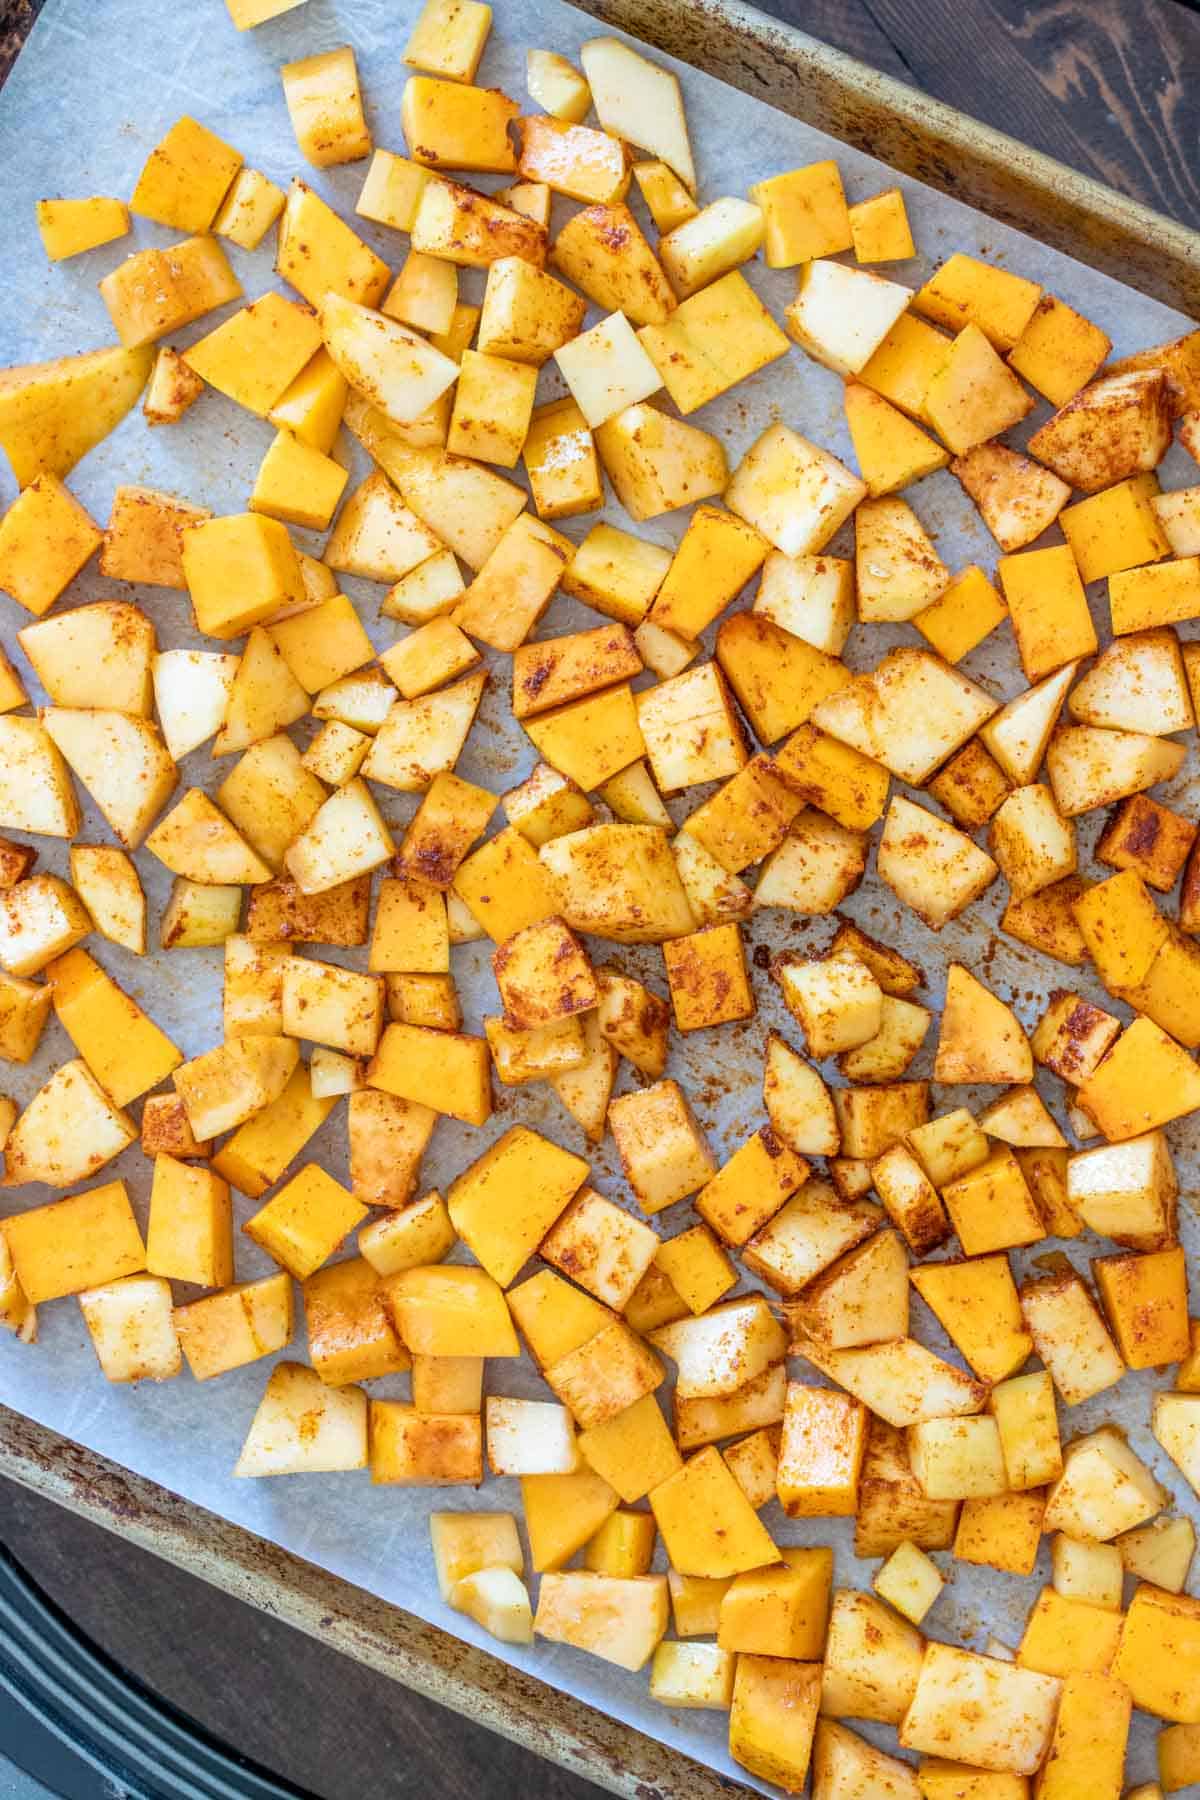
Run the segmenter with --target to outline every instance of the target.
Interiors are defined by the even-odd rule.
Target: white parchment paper
[[[129,194],[147,154],[178,115],[192,112],[283,186],[297,170],[351,219],[366,164],[314,172],[300,162],[278,80],[279,63],[349,42],[355,47],[375,143],[401,153],[402,53],[418,0],[316,0],[252,33],[237,35],[220,0],[50,0],[0,100],[0,165],[6,202],[0,270],[0,363],[30,361],[111,342],[112,332],[95,283],[131,250],[175,236],[135,219],[133,237],[59,265],[48,264],[35,231],[33,201],[46,195]],[[723,1714],[669,1712],[649,1702],[645,1681],[563,1647],[505,1650],[438,1601],[425,1518],[432,1505],[519,1509],[516,1482],[489,1480],[480,1492],[372,1488],[368,1474],[237,1482],[229,1474],[267,1376],[261,1364],[201,1386],[186,1375],[164,1386],[112,1387],[101,1378],[75,1301],[43,1307],[40,1345],[31,1351],[0,1332],[0,1398],[42,1423],[353,1582],[485,1647],[730,1775]],[[71,488],[102,523],[119,482],[151,483],[222,512],[243,510],[272,428],[210,391],[178,427],[149,431],[137,411],[70,476]],[[953,248],[979,253],[1038,279],[1104,325],[1119,353],[1178,334],[1188,322],[1167,308],[917,183],[902,178],[920,256],[885,272],[915,285]],[[837,155],[852,202],[898,181],[888,168],[679,63],[705,201],[819,157]],[[927,973],[923,1002],[940,1008],[949,958],[975,966],[1030,1024],[1052,987],[1071,986],[1112,1007],[1093,980],[992,934],[1004,883],[935,937],[870,874],[843,910],[917,959]],[[763,967],[753,967],[760,1014],[750,1024],[673,1040],[672,1064],[722,1159],[761,1121],[761,1043],[770,1025],[797,1036]],[[795,350],[697,417],[724,440],[732,463],[768,422],[781,418],[852,462],[837,379]],[[138,959],[94,937],[87,946],[191,1056],[220,1036],[220,951],[177,951]],[[1014,1645],[1049,1560],[1046,1548],[1030,1582],[937,1558],[950,1581],[925,1623],[932,1635],[982,1648],[990,1635]],[[557,0],[502,0],[478,79],[524,101],[524,49],[537,45],[573,56],[596,22]],[[482,1132],[441,1120],[425,1162],[424,1185],[442,1185],[518,1117],[586,1155],[581,1133],[546,1088],[497,1089],[497,1111]],[[950,567],[996,563],[996,547],[952,477],[940,472],[907,492]],[[501,793],[533,767],[532,747],[507,716],[507,679],[499,668],[459,772]],[[1181,1476],[1159,1453],[1147,1426],[1153,1375],[1131,1375],[1113,1395],[1063,1415],[1067,1437],[1115,1415],[1183,1507],[1197,1508]],[[73,586],[67,603],[131,593],[153,619],[163,648],[195,642],[185,595],[157,589],[131,590],[103,581],[91,566]],[[833,1542],[839,1583],[864,1586],[875,1568],[853,1558],[849,1523],[785,1521],[773,1506],[764,1516],[780,1542]],[[485,944],[453,952],[468,1030],[498,1008]],[[998,632],[962,665],[1005,697],[1023,686],[1009,631]],[[0,1086],[24,1104],[72,1047],[52,1019],[37,1057],[27,1068],[4,1067]],[[768,912],[747,928],[748,948],[824,944],[829,925]],[[256,253],[229,249],[249,299],[274,286],[273,233]],[[338,1108],[304,1156],[346,1173],[344,1109]],[[908,627],[854,633],[848,653],[853,666],[871,666],[893,641],[918,641]],[[778,317],[794,291],[794,273],[755,266],[745,272]],[[376,615],[383,588],[346,581],[379,648],[400,634]],[[1170,1129],[1185,1190],[1195,1185],[1200,1127],[1192,1120]],[[103,1174],[127,1179],[144,1223],[150,1168],[135,1148]],[[527,1362],[490,1367],[493,1392],[544,1393]],[[36,701],[43,698],[14,637],[26,616],[0,595],[0,627]],[[151,856],[139,856],[154,932],[169,882]],[[538,629],[549,636],[597,618],[560,597]],[[610,1140],[591,1156],[596,1186],[624,1198]],[[407,239],[356,219],[363,236],[396,268]],[[1150,1776],[1153,1730],[1145,1718],[1136,1727],[1131,1780]],[[659,951],[629,950],[616,959],[664,989]],[[1194,814],[1195,752],[1163,799]],[[237,1278],[251,1278],[270,1267],[264,1253],[238,1235]],[[205,748],[185,760],[183,785],[221,780]],[[640,528],[660,543],[676,543],[685,521],[679,514]],[[1165,486],[1197,479],[1194,465],[1178,450],[1164,469]],[[915,1297],[914,1330],[945,1353],[947,1342]],[[3,1211],[44,1203],[52,1195],[39,1187],[5,1193]],[[386,816],[402,827],[414,803],[377,788]],[[66,846],[41,841],[39,867],[66,874]],[[937,1110],[986,1097],[958,1087],[935,1097]],[[107,829],[89,806],[83,841],[107,841]],[[1069,1248],[1079,1267],[1104,1246],[1084,1238]],[[211,315],[172,341],[185,346],[224,316]],[[364,474],[362,453],[344,437],[338,453]],[[1183,1237],[1195,1253],[1197,1221],[1185,1201]],[[687,1205],[662,1223],[669,1232],[692,1222]],[[539,400],[556,393],[554,369],[543,372]],[[361,966],[364,952],[314,952]],[[8,468],[0,472],[0,502],[14,497]],[[478,298],[479,277],[464,274],[463,297]],[[1099,825],[1090,819],[1080,833],[1088,854]],[[403,1396],[403,1377],[372,1386]],[[931,1043],[910,1073],[929,1073]],[[565,523],[577,541],[593,519]],[[865,1727],[878,1742],[895,1742],[890,1731]],[[681,818],[702,795],[672,805]],[[238,1196],[238,1223],[255,1208]],[[607,516],[628,525],[614,501]],[[820,1379],[797,1363],[797,1379]]]

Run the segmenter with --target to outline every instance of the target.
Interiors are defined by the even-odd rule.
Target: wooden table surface
[[[0,1539],[87,1633],[139,1679],[241,1751],[324,1800],[362,1791],[377,1800],[471,1794],[486,1800],[532,1791],[543,1800],[583,1800],[599,1790],[464,1721],[21,1489],[0,1483]],[[1200,224],[1200,13],[1173,0],[849,0],[759,0],[764,9],[1196,228]],[[41,0],[0,0],[0,77],[16,54]]]

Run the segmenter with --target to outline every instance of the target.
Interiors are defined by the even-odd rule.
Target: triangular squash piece
[[[1086,943],[1074,911],[1075,902],[1088,890],[1089,884],[1077,875],[1071,875],[1020,901],[1010,900],[1000,920],[1000,930],[1048,956],[1073,967],[1081,967],[1089,960]]]
[[[250,632],[230,686],[228,701],[222,725],[213,746],[214,757],[234,753],[273,735],[302,718],[310,710],[310,697],[297,681],[270,635],[258,626]]]
[[[549,1084],[562,1104],[582,1128],[589,1142],[600,1143],[605,1133],[608,1104],[614,1083],[619,1059],[618,1053],[600,1029],[598,1014],[594,1010],[583,1015],[582,1022],[587,1053],[586,1060],[575,1068],[552,1077]]]
[[[244,1477],[353,1470],[366,1466],[368,1455],[368,1403],[364,1389],[354,1385],[332,1387],[325,1384],[312,1368],[285,1361],[273,1368],[235,1466],[234,1475]]]
[[[89,450],[111,433],[137,401],[147,381],[155,355],[155,345],[128,348],[118,346],[0,371],[0,445],[6,451],[18,484],[23,488],[45,471],[64,478]]]
[[[538,1573],[562,1569],[619,1506],[619,1496],[606,1480],[587,1467],[573,1473],[532,1475],[520,1478],[521,1499],[533,1570]]]
[[[69,839],[78,833],[81,821],[80,810],[66,764],[56,745],[36,718],[12,715],[0,718],[0,830],[18,830]]]
[[[1195,721],[1179,640],[1173,630],[1163,628],[1117,638],[1104,649],[1070,694],[1067,711],[1082,724],[1143,732],[1159,736],[1192,728]]]
[[[153,698],[151,675],[156,645],[153,624],[139,608],[126,601],[100,600],[43,618],[17,631],[18,640],[53,705],[86,709],[101,703],[112,709],[150,717]]]
[[[270,880],[274,872],[252,849],[220,810],[201,790],[192,788],[149,836],[146,846],[174,875],[206,885],[254,884]]]
[[[950,470],[976,505],[986,526],[1003,551],[1012,553],[1033,542],[1054,522],[1070,497],[1070,486],[1043,466],[998,442],[985,442],[955,460]]]
[[[421,335],[395,320],[334,292],[327,292],[321,303],[321,329],[329,355],[347,381],[390,420],[404,424],[426,412],[457,378],[458,365]]]
[[[404,792],[423,792],[437,774],[451,772],[467,739],[488,678],[486,671],[478,671],[445,688],[409,701],[397,700],[391,707],[361,766],[362,776]]]
[[[482,568],[506,530],[527,505],[528,493],[495,470],[466,458],[449,455],[439,444],[417,445],[400,441],[407,428],[393,426],[373,407],[358,421],[349,410],[346,425],[401,493],[406,504],[438,540],[475,572]]]
[[[978,1124],[986,1134],[1014,1147],[1033,1148],[1066,1148],[1067,1140],[1049,1112],[1037,1090],[1029,1085],[1014,1088],[979,1114]]]
[[[136,849],[177,783],[177,771],[155,722],[117,711],[46,708],[41,715],[43,726],[126,849]]]
[[[682,828],[672,840],[671,847],[678,871],[698,926],[706,926],[746,917],[754,906],[754,893],[735,875],[728,873],[703,845]]]
[[[909,620],[937,600],[950,583],[950,571],[941,560],[932,539],[907,501],[891,495],[862,500],[855,514],[856,562],[856,589],[859,617],[862,622],[900,622]]]
[[[932,1077],[938,1083],[1030,1083],[1033,1075],[1033,1055],[1024,1031],[1011,1009],[959,963],[949,964],[946,996]]]
[[[1054,732],[1046,753],[1047,771],[1058,809],[1066,819],[1105,806],[1173,778],[1186,758],[1186,745],[1140,732],[1109,729],[1087,725],[1063,726]]]
[[[903,903],[910,907],[933,930],[939,930],[986,890],[999,873],[998,864],[966,834],[927,809],[898,794],[891,801],[877,853],[877,873]]]
[[[801,1327],[811,1337],[835,1350],[852,1349],[909,1335],[909,1256],[903,1240],[895,1230],[881,1230],[848,1252],[805,1288],[799,1301],[789,1309],[792,1323]]]
[[[1002,1253],[939,1263],[927,1263],[911,1270],[910,1280],[975,1374],[983,1381],[994,1383],[1008,1378],[1021,1368],[1033,1350],[1032,1339],[1023,1322],[1020,1303],[1007,1256]]]
[[[355,779],[329,795],[285,853],[285,867],[304,894],[317,894],[373,871],[395,854],[395,844],[366,781]]]
[[[871,1744],[844,1725],[830,1718],[822,1717],[817,1721],[812,1760],[813,1792],[831,1800],[853,1800],[853,1796],[886,1796],[890,1800],[905,1800],[919,1792],[911,1765]],[[868,1636],[873,1626],[866,1625]]]
[[[909,1336],[857,1349],[836,1352],[798,1330],[790,1346],[790,1355],[802,1357],[866,1405],[871,1412],[898,1429],[930,1420],[971,1415],[980,1412],[988,1396],[986,1387]]]
[[[233,681],[240,659],[236,654],[179,649],[159,653],[153,660],[154,699],[165,741],[177,762],[216,733],[225,717]]]
[[[780,1036],[773,1032],[768,1035],[763,1078],[763,1098],[772,1129],[788,1148],[800,1155],[836,1155],[840,1147],[840,1131],[830,1093],[820,1073]]]
[[[1072,662],[1045,680],[1019,694],[981,727],[978,736],[1015,786],[1024,786],[1033,782],[1043,760],[1050,737],[1057,723],[1078,665]]]
[[[406,503],[383,473],[373,472],[347,497],[326,546],[322,562],[329,568],[362,578],[394,584],[443,547],[441,541]]]
[[[115,1106],[81,1057],[61,1064],[32,1098],[14,1125],[5,1145],[5,1187],[19,1186],[27,1182],[41,1182],[61,1189],[90,1178],[137,1139],[137,1126],[126,1111]]]
[[[1151,1019],[1140,1015],[1132,1022],[1076,1095],[1078,1105],[1111,1143],[1137,1136],[1200,1108],[1200,1069],[1193,1057]]]
[[[844,399],[848,427],[859,469],[872,497],[889,494],[948,464],[949,452],[875,391],[859,382],[848,381]]]

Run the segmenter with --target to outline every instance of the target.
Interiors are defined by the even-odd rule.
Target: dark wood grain
[[[44,0],[0,0],[0,85],[2,85],[27,36]]]
[[[600,1789],[431,1702],[136,1547],[11,1483],[0,1481],[0,1537],[46,1594],[137,1680],[242,1754],[322,1800],[364,1795],[374,1800],[511,1799],[534,1794],[538,1800],[599,1800]]]
[[[1021,140],[1192,226],[1200,225],[1200,9],[1168,0],[1039,0],[1034,5],[1017,0],[758,0],[763,10]],[[44,0],[0,0],[0,83],[14,58]]]
[[[1171,0],[1042,0],[1035,5],[1016,0],[765,0],[764,8],[812,34],[897,75],[947,103],[1192,226],[1200,224],[1200,13]]]

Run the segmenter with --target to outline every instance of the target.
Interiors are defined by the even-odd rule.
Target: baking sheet
[[[221,0],[50,0],[0,100],[0,159],[8,205],[0,278],[0,363],[34,360],[110,342],[112,332],[94,284],[132,249],[176,236],[136,219],[133,237],[56,266],[46,263],[33,223],[35,197],[130,191],[146,155],[177,115],[193,112],[282,185],[297,171],[350,218],[366,165],[309,171],[297,154],[277,74],[279,63],[348,42],[354,45],[376,144],[401,152],[402,52],[417,0],[315,0],[251,34],[234,33]],[[101,1379],[75,1303],[43,1307],[36,1351],[0,1332],[0,1393],[7,1404],[256,1533],[474,1642],[725,1773],[746,1779],[727,1759],[723,1714],[669,1712],[648,1701],[645,1674],[628,1675],[561,1646],[506,1650],[438,1601],[425,1519],[432,1506],[520,1509],[516,1482],[489,1480],[479,1492],[372,1488],[367,1474],[239,1482],[228,1475],[267,1377],[261,1364],[200,1386],[186,1375],[161,1387],[114,1388]],[[984,255],[1041,281],[1103,324],[1121,353],[1181,332],[1185,318],[679,63],[705,200],[743,191],[751,179],[835,154],[852,202],[898,182],[905,192],[921,255],[886,272],[914,285],[953,248]],[[148,431],[137,411],[69,477],[72,489],[101,523],[119,482],[147,482],[224,512],[242,510],[272,428],[209,391],[178,428]],[[673,1040],[671,1061],[721,1159],[761,1122],[761,1044],[769,1026],[798,1037],[755,950],[825,944],[831,925],[773,912],[754,917],[745,934],[760,1011],[752,1023]],[[842,910],[916,959],[927,973],[924,1003],[940,1008],[950,958],[973,966],[1031,1024],[1052,987],[1070,986],[1113,1007],[1093,980],[992,934],[1004,884],[936,936],[876,883],[873,872]],[[837,378],[794,351],[699,415],[725,441],[731,464],[769,421],[781,419],[851,460]],[[220,951],[177,951],[140,960],[94,937],[87,946],[192,1056],[220,1034]],[[611,1142],[592,1152],[547,1088],[497,1089],[496,1113],[482,1132],[441,1120],[424,1163],[423,1186],[442,1185],[517,1118],[591,1157],[595,1185],[624,1198]],[[950,1580],[925,1623],[931,1635],[981,1648],[992,1635],[1012,1645],[1049,1562],[1045,1546],[1032,1581],[936,1559]],[[588,15],[550,0],[513,0],[500,8],[478,79],[523,100],[526,45],[568,53],[600,29]],[[943,471],[906,492],[951,568],[976,560],[991,570],[998,551],[956,482]],[[500,669],[458,770],[501,793],[533,767],[532,748],[507,716]],[[1109,1396],[1063,1414],[1067,1437],[1116,1415],[1182,1507],[1196,1502],[1147,1431],[1152,1375],[1131,1375]],[[163,648],[194,643],[184,594],[105,583],[90,567],[71,588],[70,603],[129,594],[150,613]],[[773,1506],[763,1516],[780,1543],[834,1543],[839,1583],[864,1586],[875,1568],[852,1557],[850,1523],[785,1521]],[[467,1030],[498,1008],[485,944],[454,950]],[[961,665],[1003,697],[1023,686],[1009,632],[999,632]],[[72,1047],[52,1020],[34,1063],[0,1072],[0,1086],[24,1104]],[[273,286],[271,236],[256,253],[229,250],[249,299]],[[911,627],[853,633],[847,660],[870,667],[892,642],[919,642]],[[305,1153],[345,1177],[344,1113],[340,1107]],[[1197,1185],[1200,1126],[1193,1120],[1170,1128],[1185,1191]],[[794,291],[795,273],[753,266],[745,272],[778,317]],[[345,580],[378,647],[400,633],[376,615],[383,587]],[[144,1223],[150,1168],[135,1148],[102,1174],[126,1178]],[[531,1365],[491,1364],[492,1392],[545,1394]],[[0,595],[2,634],[35,699],[43,698],[14,638],[26,615]],[[538,628],[543,637],[596,621],[596,615],[559,597]],[[598,949],[664,989],[659,951]],[[170,880],[150,855],[139,856],[154,931]],[[396,268],[408,240],[356,219],[363,236]],[[1151,1776],[1153,1727],[1136,1722],[1130,1779]],[[1163,800],[1195,812],[1195,750]],[[204,748],[181,765],[183,786],[221,779]],[[239,1234],[236,1278],[253,1278],[273,1265]],[[685,519],[677,514],[638,528],[659,543],[676,543]],[[416,802],[377,788],[385,816],[400,829]],[[1163,471],[1165,486],[1195,480],[1195,466],[1177,449]],[[41,840],[39,868],[66,874],[67,845]],[[947,1353],[939,1328],[914,1296],[914,1331]],[[957,1087],[935,1095],[935,1111],[988,1096]],[[44,1203],[47,1189],[9,1191],[4,1211]],[[1080,1268],[1102,1246],[1084,1237],[1068,1249]],[[1185,1203],[1181,1230],[1193,1256],[1200,1232]],[[90,805],[82,841],[110,838]],[[367,461],[345,436],[338,452],[362,475]],[[191,342],[218,322],[212,314],[172,341]],[[693,1222],[686,1204],[662,1223],[671,1233]],[[408,1382],[397,1376],[371,1390],[403,1397]],[[559,392],[553,368],[543,372],[539,401]],[[910,1074],[928,1074],[936,1030]],[[701,789],[672,804],[679,819],[704,795]],[[464,273],[463,297],[477,299],[481,276]],[[362,952],[313,952],[361,966]],[[894,1733],[868,1725],[865,1734],[894,1747]],[[1099,827],[1094,818],[1080,829],[1087,853]],[[594,519],[564,522],[577,541]],[[794,1362],[795,1377],[820,1381],[814,1370]],[[238,1223],[256,1207],[238,1195]],[[605,515],[628,525],[615,501]],[[5,467],[0,500],[13,498]]]

